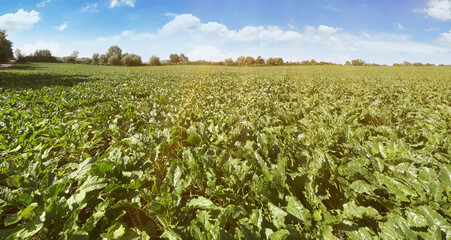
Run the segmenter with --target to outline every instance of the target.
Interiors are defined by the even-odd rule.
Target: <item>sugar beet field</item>
[[[291,67],[247,67],[181,66],[129,68],[62,64],[20,64],[0,71],[0,239],[7,239],[348,239],[451,239],[451,67],[362,67],[326,66]]]

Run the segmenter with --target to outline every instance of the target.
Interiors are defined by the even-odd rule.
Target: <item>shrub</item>
[[[361,59],[354,59],[356,60],[352,60],[351,63],[353,66],[363,66],[365,63],[365,61]]]
[[[225,66],[232,66],[234,63],[234,61],[230,58],[227,59],[226,58],[224,62]]]
[[[94,53],[92,57],[92,59],[91,64],[94,65],[99,65],[99,55],[98,53]]]
[[[118,55],[114,55],[109,58],[108,59],[108,65],[118,66],[121,65],[121,61],[119,56]]]
[[[179,62],[180,62],[179,56],[176,54],[172,54],[171,53],[170,58],[171,63],[176,64]]]
[[[122,59],[122,65],[127,66],[138,66],[142,65],[142,62],[141,57],[135,54],[125,54]]]
[[[107,65],[108,63],[108,56],[106,54],[102,54],[101,56],[100,54],[99,63],[101,65]]]
[[[152,55],[154,56],[150,57],[149,62],[150,65],[153,66],[157,66],[161,65],[160,58],[156,56]]]

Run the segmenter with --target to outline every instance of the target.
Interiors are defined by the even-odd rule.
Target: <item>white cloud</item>
[[[111,0],[110,4],[110,8],[119,7],[117,6],[127,5],[133,8],[135,6],[134,4],[136,0]]]
[[[186,54],[189,58],[189,59],[193,61],[198,60],[207,59],[211,61],[222,61],[225,59],[230,57],[229,55],[225,55],[225,54],[221,52],[221,50],[211,45],[203,45],[195,47],[192,51],[191,51]]]
[[[419,43],[408,39],[405,35],[382,35],[376,36],[369,40],[365,40],[357,39],[351,43],[358,48],[360,47],[361,51],[365,51],[368,50],[376,52],[387,53],[404,53],[407,55],[413,55],[424,56],[433,55],[438,53],[443,52],[444,49],[440,47],[428,44]]]
[[[100,37],[95,40],[96,42],[109,43],[115,44],[117,42],[122,40],[135,41],[139,41],[150,40],[155,38],[155,35],[147,33],[136,34],[132,31],[123,31],[121,34],[113,36],[105,37]]]
[[[337,32],[343,30],[342,28],[335,28],[324,25],[320,25],[317,29],[317,32],[321,34],[332,34]]]
[[[398,29],[403,29],[404,28],[402,24],[400,23],[396,23]]]
[[[321,8],[325,8],[324,9],[337,12],[341,11],[343,10],[330,6],[324,6]]]
[[[371,38],[371,34],[365,31],[366,32],[362,32],[361,35],[366,38],[369,39]]]
[[[93,4],[87,3],[88,4],[79,11],[84,12],[98,12],[97,8],[98,6],[98,4],[97,3]]]
[[[335,33],[339,33],[338,32],[343,30],[342,28],[338,28],[330,27],[325,25],[321,25],[316,28],[313,26],[306,25],[304,28],[304,41],[311,43],[321,43],[325,44],[336,45],[337,44],[332,42],[337,42],[339,39],[344,37],[345,36],[340,36]]]
[[[413,9],[414,14],[415,13],[421,13],[426,14],[432,17],[443,21],[450,20],[451,20],[451,0],[429,0],[427,4],[427,8],[421,8]]]
[[[31,29],[34,24],[40,21],[39,13],[33,10],[29,12],[22,10],[24,9],[20,9],[15,13],[8,13],[1,16],[0,17],[0,29],[5,29],[10,33],[14,33]]]
[[[137,34],[131,31],[127,31],[115,36],[98,38],[96,41],[104,45],[113,44],[122,44],[138,52],[147,50],[152,52],[148,53],[149,57],[154,54],[163,53],[159,56],[166,56],[174,52],[185,52],[193,60],[203,59],[216,61],[231,57],[236,57],[242,55],[270,57],[282,56],[287,60],[294,61],[313,58],[322,61],[338,61],[361,58],[369,62],[390,63],[386,60],[393,61],[407,60],[412,61],[425,61],[432,62],[449,54],[449,50],[443,47],[412,41],[409,35],[397,34],[371,34],[367,32],[356,35],[344,32],[342,28],[323,25],[315,26],[305,25],[302,31],[285,31],[277,26],[246,26],[238,30],[229,29],[226,25],[216,22],[203,23],[199,18],[190,14],[182,14],[176,16],[154,34],[145,33]]]
[[[164,14],[165,16],[170,17],[175,17],[179,15],[179,14],[174,13],[170,12],[168,12]]]
[[[64,23],[58,26],[56,26],[53,28],[59,31],[64,31],[67,27],[67,23]]]
[[[117,35],[96,38],[90,41],[66,43],[61,43],[60,57],[70,55],[70,50],[76,49],[80,51],[80,56],[90,57],[94,52],[103,53],[112,45],[119,45],[124,51],[139,54],[144,60],[153,55],[159,56],[163,60],[173,53],[185,53],[192,60],[204,59],[214,61],[219,61],[229,57],[235,59],[240,56],[282,57],[287,61],[301,61],[307,59],[314,59],[318,61],[328,61],[342,63],[347,60],[361,58],[368,62],[391,64],[404,61],[417,62],[448,63],[451,52],[451,33],[444,33],[433,43],[424,43],[413,40],[409,35],[388,33],[382,34],[376,34],[372,32],[350,33],[339,27],[322,25],[316,26],[307,25],[297,30],[285,30],[277,26],[248,26],[238,29],[231,29],[220,22],[203,22],[197,17],[190,14],[182,14],[176,16],[158,29],[149,33],[139,33],[132,31],[123,31]]]
[[[295,26],[291,24],[287,24],[287,26],[291,29],[296,29],[296,26]]]
[[[441,33],[440,36],[435,40],[439,43],[446,46],[451,47],[451,31],[450,29],[449,33]]]
[[[187,33],[191,31],[194,30],[201,25],[201,23],[200,19],[190,14],[182,14],[177,16],[172,20],[163,26],[161,30],[160,29],[160,33],[165,34],[182,33],[180,32]]]
[[[202,23],[199,18],[190,14],[183,14],[175,16],[175,18],[166,24],[160,29],[159,34],[163,36],[178,34],[176,35],[189,35],[196,39],[214,39],[221,42],[229,41],[240,42],[250,42],[254,41],[267,42],[273,42],[300,41],[302,37],[299,33],[291,31],[284,31],[277,27],[251,26],[247,26],[239,30],[229,30],[225,25],[215,22]]]
[[[424,30],[429,32],[433,31],[437,31],[441,30],[437,27],[431,27]]]
[[[20,50],[26,55],[34,53],[37,50],[43,49],[47,49],[51,51],[53,56],[60,56],[61,52],[60,51],[61,48],[60,48],[59,44],[53,41],[48,42],[41,40],[39,40],[39,41],[33,44],[29,44],[19,47]]]
[[[47,4],[51,2],[51,0],[46,0],[39,2],[37,5],[37,7],[43,7]]]

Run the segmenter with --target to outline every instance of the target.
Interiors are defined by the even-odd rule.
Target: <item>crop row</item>
[[[140,239],[162,238],[177,239],[363,239],[448,239],[451,235],[451,138],[451,71],[447,69],[426,68],[418,69],[323,67],[235,68],[182,66],[178,67],[124,68],[52,64],[25,64],[0,72],[0,238],[85,239],[109,238]]]

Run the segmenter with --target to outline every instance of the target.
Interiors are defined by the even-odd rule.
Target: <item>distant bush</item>
[[[230,66],[234,65],[234,61],[230,58],[227,59],[226,58],[224,62],[225,66]]]
[[[143,65],[141,57],[135,54],[126,53],[124,54],[122,53],[122,49],[116,45],[110,47],[106,53],[100,55],[97,53],[93,54],[92,59],[88,62],[91,64],[96,65],[100,64],[98,65],[127,66],[139,66]]]
[[[79,55],[79,51],[73,51],[73,52],[70,56],[64,57],[60,60],[64,63],[71,63],[73,64],[78,63],[77,60],[77,59]]]
[[[107,53],[106,53],[108,57],[114,56],[115,55],[119,57],[120,60],[122,57],[122,50],[119,46],[115,45],[113,46],[112,46],[108,49]]]
[[[17,59],[20,62],[51,62],[55,63],[58,62],[57,58],[53,56],[50,50],[46,49],[42,49],[40,50],[36,50],[34,53],[27,56],[23,56]]]
[[[245,64],[245,57],[243,56],[241,56],[237,58],[235,62],[236,65],[240,66],[244,66]]]
[[[179,62],[181,63],[185,63],[189,62],[189,58],[182,53],[181,53],[179,57]]]
[[[355,59],[351,61],[351,65],[354,66],[361,66],[365,65],[365,61],[361,59]]]
[[[152,55],[154,56],[150,57],[149,61],[149,65],[153,66],[157,66],[161,65],[160,58],[156,56]]]
[[[121,64],[121,60],[119,56],[118,55],[114,55],[108,58],[108,65],[116,66],[120,66]]]
[[[91,60],[91,64],[94,65],[99,65],[99,55],[98,53],[94,53]]]
[[[255,59],[253,57],[249,56],[247,56],[244,61],[246,66],[255,65]]]
[[[281,58],[268,58],[266,62],[267,65],[273,65],[271,66],[279,65],[283,65],[284,63],[283,59]]]
[[[108,56],[106,54],[102,54],[101,56],[100,54],[99,60],[99,64],[102,65],[108,65]]]
[[[413,63],[413,64],[407,61],[402,62],[404,63],[394,63],[393,66],[408,66],[406,67],[412,66],[416,67],[425,66],[437,66],[434,64],[428,63],[424,64],[420,62]]]
[[[180,58],[179,58],[178,54],[170,54],[170,62],[173,64],[178,64],[176,63],[180,62]]]
[[[127,66],[138,66],[142,65],[142,62],[141,57],[135,54],[125,54],[122,58],[121,63],[122,61],[122,65]]]

